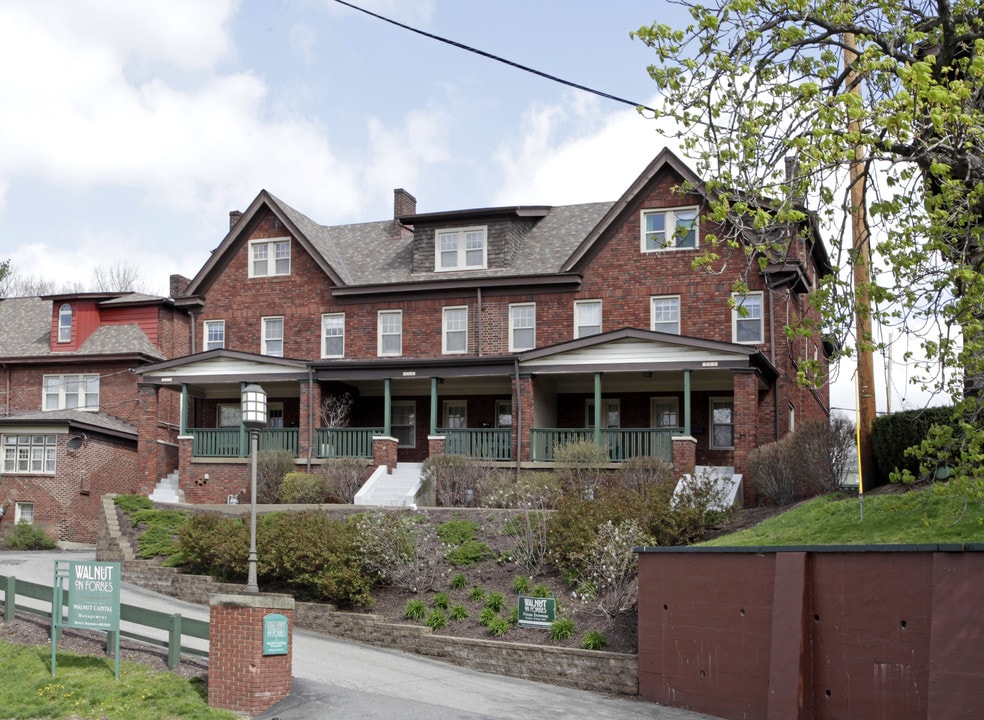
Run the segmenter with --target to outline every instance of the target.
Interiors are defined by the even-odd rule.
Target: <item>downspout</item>
[[[684,436],[691,436],[692,432],[691,383],[691,370],[684,370]]]
[[[438,421],[437,423],[438,414],[438,379],[435,375],[430,378],[430,425],[429,434],[433,436],[437,435]]]
[[[601,426],[602,416],[602,395],[601,372],[595,372],[594,377],[594,399],[595,403],[594,414],[594,440],[596,444],[601,445],[602,441],[602,431]]]
[[[391,437],[391,405],[392,401],[391,380],[389,377],[384,378],[384,436]]]
[[[308,392],[308,419],[309,429],[307,453],[306,466],[306,473],[311,474],[312,456],[312,450],[316,441],[315,434],[314,419],[315,415],[313,405],[313,370],[309,364],[308,369],[308,382],[307,386]]]
[[[483,337],[482,328],[482,296],[481,287],[476,288],[477,308],[476,330],[477,334],[477,354],[480,358],[483,354],[483,348],[482,341]]]
[[[516,476],[518,480],[521,469],[521,450],[522,418],[522,411],[521,390],[519,364],[518,357],[514,357],[515,390],[516,404],[517,408],[516,415],[516,422],[514,423],[516,439]]]
[[[774,367],[776,366],[775,315],[774,308],[774,293],[771,283],[767,278],[766,285],[768,292],[770,327],[770,359]],[[781,436],[781,428],[782,426],[780,413],[781,403],[780,393],[781,389],[781,381],[778,377],[775,382],[774,404],[775,424],[775,439],[779,440]],[[787,322],[788,320],[788,300],[786,304],[787,310]]]

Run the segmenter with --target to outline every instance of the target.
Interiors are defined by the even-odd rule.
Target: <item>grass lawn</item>
[[[71,653],[58,652],[55,678],[51,673],[51,649],[45,646],[28,647],[0,641],[0,718],[97,718],[109,720],[165,720],[172,718],[210,720],[235,720],[237,716],[229,712],[208,708],[201,683],[184,679],[172,674],[155,672],[146,666],[130,662],[120,662],[120,681],[115,680],[113,658],[82,657]]]
[[[812,499],[753,527],[700,544],[710,546],[775,546],[800,545],[984,543],[984,502],[978,500],[966,501],[964,497],[943,492],[945,485],[900,493],[868,494],[863,498],[863,508],[856,494],[839,493]]]

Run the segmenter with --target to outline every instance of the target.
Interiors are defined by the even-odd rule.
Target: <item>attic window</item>
[[[248,278],[275,276],[285,276],[290,274],[291,264],[291,244],[290,237],[249,241],[249,265]]]
[[[72,308],[70,304],[64,304],[59,308],[58,321],[58,342],[63,343],[71,342],[72,336]]]
[[[693,249],[697,247],[698,207],[688,207],[656,211],[648,210],[642,212],[642,225],[641,252],[649,252],[679,249]]]
[[[435,252],[435,271],[441,271],[468,269],[483,269],[487,267],[487,227],[478,227],[438,230],[435,234],[436,241]]]

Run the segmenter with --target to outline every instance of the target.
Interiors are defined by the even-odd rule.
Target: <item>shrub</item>
[[[49,550],[55,548],[57,544],[56,540],[49,535],[39,526],[25,522],[21,522],[14,525],[4,538],[5,546],[11,550]]]
[[[476,586],[472,588],[469,594],[470,599],[474,602],[479,603],[483,602],[486,594],[484,589]]]
[[[504,595],[500,592],[490,592],[485,598],[484,607],[491,610],[496,613],[501,612],[505,604],[505,600]]]
[[[284,476],[283,481],[280,487],[279,500],[281,504],[321,504],[325,499],[324,478],[321,474],[297,472],[291,472]]]
[[[793,503],[802,496],[796,473],[796,460],[793,450],[791,436],[787,436],[776,442],[766,444],[751,451],[748,457],[748,471],[752,478],[756,492],[766,504],[784,506]]]
[[[893,473],[900,473],[907,470],[913,476],[920,477],[919,460],[915,456],[906,454],[907,449],[920,446],[930,433],[930,429],[934,426],[945,427],[954,426],[954,407],[933,407],[902,412],[876,418],[872,425],[872,451],[878,467],[878,483],[870,482],[871,478],[865,478],[865,489],[889,482]]]
[[[423,483],[433,485],[437,504],[446,507],[461,507],[478,505],[484,479],[491,471],[488,467],[471,458],[456,454],[431,455],[424,461],[421,471]]]
[[[469,614],[464,605],[460,604],[455,604],[449,608],[449,619],[456,621],[459,621],[468,618]]]
[[[536,597],[543,598],[550,597],[552,594],[550,588],[544,585],[537,585],[532,588],[531,596]]]
[[[422,550],[424,546],[424,529],[413,517],[379,511],[361,513],[355,518],[356,536],[360,549],[361,561],[367,572],[381,582],[416,593],[432,586],[439,566],[438,557],[425,556]]]
[[[151,558],[158,557],[171,558],[180,553],[178,535],[181,528],[187,524],[189,517],[188,513],[183,511],[145,509],[131,512],[129,517],[134,528],[143,523],[145,528],[138,538],[139,551],[138,556],[142,558]]]
[[[416,620],[423,619],[427,613],[427,609],[422,600],[414,598],[407,601],[404,610],[403,617],[407,619]]]
[[[114,504],[118,506],[122,510],[127,513],[132,513],[141,510],[148,510],[153,508],[153,503],[146,497],[136,494],[127,494],[114,497]]]
[[[365,482],[371,470],[364,461],[354,458],[333,458],[326,461],[319,469],[319,473],[323,478],[323,487],[327,501],[348,504],[353,504],[356,494]]]
[[[247,521],[243,517],[227,518],[215,513],[195,513],[190,517],[189,522],[178,532],[178,540],[181,553],[185,560],[187,570],[191,573],[209,575],[223,581],[242,580],[246,578],[249,543],[249,529]]]
[[[557,468],[556,472],[566,494],[592,500],[604,484],[610,472],[606,467],[610,460],[607,448],[592,441],[583,440],[567,443],[555,449],[554,458]]]
[[[510,628],[510,625],[508,620],[500,616],[494,616],[486,624],[488,634],[495,637],[501,637],[507,634]]]
[[[504,472],[488,475],[483,482],[482,494],[483,506],[487,507],[539,511],[552,509],[563,495],[564,491],[559,479],[555,473],[541,472],[530,472],[521,474],[515,480],[512,473]]]
[[[435,607],[428,615],[425,621],[425,625],[435,631],[442,629],[447,626],[447,618],[443,610]]]
[[[435,594],[432,600],[432,606],[438,609],[447,610],[450,606],[450,599],[447,593],[441,592]]]
[[[585,557],[581,559],[582,575],[580,579],[590,584],[593,591],[590,596],[597,602],[598,607],[608,618],[613,618],[635,603],[638,591],[637,574],[637,557],[633,548],[648,544],[650,538],[635,520],[629,519],[617,524],[610,520],[599,526],[592,541],[585,549]]]
[[[272,504],[277,503],[280,496],[281,487],[285,477],[296,470],[295,460],[291,452],[284,450],[262,450],[257,453],[257,503],[266,504]]]
[[[604,649],[607,645],[607,640],[604,634],[598,631],[593,630],[585,633],[581,640],[580,646],[582,649],[599,651]]]
[[[531,588],[531,583],[529,577],[521,575],[514,578],[512,584],[512,588],[515,593],[525,595],[529,593]]]
[[[557,641],[567,640],[573,637],[577,631],[576,624],[570,618],[562,618],[554,621],[550,627],[550,636],[552,640]]]
[[[466,578],[464,574],[459,573],[452,576],[449,584],[452,589],[458,590],[462,590],[467,586],[467,582]]]
[[[637,494],[646,499],[654,495],[671,495],[676,484],[672,464],[660,458],[649,456],[636,456],[620,464],[616,472],[615,483],[620,487]]]
[[[479,525],[473,521],[460,519],[446,522],[438,526],[436,530],[439,539],[444,543],[450,545],[457,546],[475,538]]]
[[[802,482],[809,494],[825,494],[837,491],[840,487],[849,465],[854,460],[855,432],[854,424],[844,418],[835,416],[828,420],[818,419],[808,420],[798,424],[792,436],[793,455],[799,460],[799,468],[805,470]]]
[[[468,540],[459,546],[448,551],[445,556],[448,562],[455,566],[471,566],[476,564],[481,561],[494,556],[494,554],[490,547],[485,543],[477,540]]]
[[[478,620],[479,624],[487,627],[492,622],[498,617],[498,612],[488,607],[484,607],[479,613]]]

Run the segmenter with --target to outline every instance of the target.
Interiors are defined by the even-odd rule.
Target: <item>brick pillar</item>
[[[696,461],[696,437],[682,435],[672,437],[673,469],[673,477],[678,478],[688,474],[692,475],[695,471]]]
[[[743,507],[753,507],[756,502],[754,488],[747,475],[747,459],[750,452],[757,447],[758,393],[758,380],[754,371],[735,371],[733,375],[734,389],[734,472],[743,476]]]
[[[281,595],[235,595],[217,594],[210,596],[210,634],[208,698],[208,705],[250,715],[258,714],[287,697],[291,691],[294,611],[293,597]],[[265,642],[264,619],[271,615],[282,615],[287,618],[287,643],[286,654],[277,648],[277,654],[264,654]],[[269,640],[279,640],[280,636],[271,633]]]
[[[428,435],[428,452],[429,456],[442,455],[446,453],[446,437],[443,435]]]
[[[303,380],[300,383],[300,397],[298,455],[302,458],[306,458],[310,449],[312,458],[317,456],[316,439],[316,432],[321,423],[321,387],[319,382]]]
[[[397,463],[397,453],[398,439],[384,436],[374,436],[372,440],[373,444],[373,456],[375,468],[382,466],[387,468],[387,473],[391,474],[396,467]]]
[[[140,482],[139,491],[144,494],[152,492],[158,480],[168,472],[159,465],[163,454],[159,449],[158,438],[159,398],[160,387],[149,383],[137,382],[137,390],[139,409],[137,428],[138,432],[137,455],[137,470]]]
[[[521,375],[518,380],[514,375],[512,379],[513,448],[516,453],[513,459],[517,457],[522,461],[530,461],[530,441],[531,431],[534,426],[534,392],[533,381],[531,377]]]

